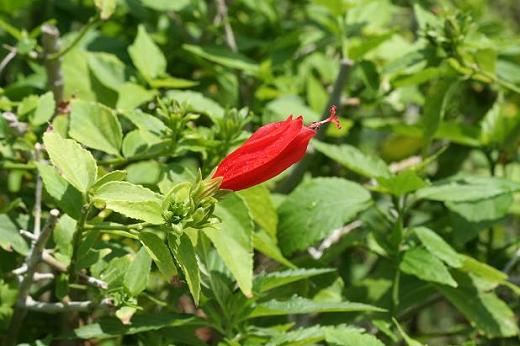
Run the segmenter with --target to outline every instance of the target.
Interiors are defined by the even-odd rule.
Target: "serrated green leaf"
[[[412,170],[406,170],[395,175],[390,177],[378,177],[377,180],[383,190],[397,196],[401,196],[405,194],[410,193],[419,189],[427,185],[425,181]]]
[[[385,310],[374,306],[360,303],[350,302],[317,302],[304,298],[296,296],[284,301],[273,300],[257,304],[250,316],[250,318],[266,316],[274,316],[292,314],[322,313],[325,312],[380,312]]]
[[[441,237],[433,231],[425,227],[418,227],[413,229],[414,232],[418,237],[422,243],[427,249],[430,253],[434,255],[443,261],[450,266],[455,268],[459,268],[462,264],[462,259],[460,255]]]
[[[96,100],[96,96],[92,88],[92,82],[90,77],[90,73],[88,65],[88,53],[80,48],[76,48],[64,55],[63,60],[62,67],[64,78],[64,90],[65,98],[68,99],[75,97],[85,100]]]
[[[246,205],[237,195],[233,193],[227,196],[217,204],[215,211],[215,215],[219,217],[222,221],[217,230],[213,229],[204,229],[204,232],[214,245],[219,255],[222,259],[237,281],[240,288],[244,294],[249,297],[252,295],[253,267],[253,242],[252,238],[253,228],[252,221],[249,216],[249,212]]]
[[[67,215],[63,215],[59,220],[53,233],[53,240],[56,245],[56,249],[61,261],[63,261],[67,266],[70,262],[70,258],[73,252],[73,236],[76,230],[76,220]]]
[[[11,221],[7,215],[1,213],[0,218],[0,247],[5,250],[10,251],[14,250],[18,253],[25,256],[28,252],[29,248],[26,242],[19,232],[18,226]]]
[[[109,172],[102,176],[102,177],[98,178],[94,185],[92,187],[93,190],[106,184],[110,182],[117,181],[122,181],[126,178],[127,174],[128,173],[124,170],[114,170],[116,171]]]
[[[56,202],[59,208],[65,212],[68,215],[77,220],[81,215],[81,209],[85,202],[84,198],[81,192],[61,176],[59,174],[56,168],[41,162],[36,164],[40,175],[42,179],[45,190]]]
[[[85,145],[91,148],[99,150],[118,156],[121,147],[122,139],[122,131],[121,126],[115,114],[110,108],[94,102],[89,102],[80,100],[72,101],[71,110],[69,135],[73,138]]]
[[[289,254],[295,251],[304,249],[327,236],[331,232],[354,218],[357,213],[369,207],[371,203],[371,196],[361,185],[339,178],[316,178],[300,185],[287,198],[280,206],[278,210],[279,218],[278,234],[279,244],[284,253]]]
[[[466,202],[446,202],[445,205],[452,211],[463,217],[465,219],[470,222],[480,222],[490,220],[497,220],[507,215],[508,212],[513,204],[514,200],[512,193],[506,193],[504,194],[481,200]]]
[[[456,179],[450,180],[427,187],[421,189],[417,191],[417,197],[432,200],[448,202],[460,202],[481,200],[498,196],[504,194],[515,192],[520,190],[520,184],[515,182],[509,181],[504,179],[488,177],[467,177],[460,179]]]
[[[162,216],[162,197],[150,190],[141,186],[132,184],[127,182],[115,181],[111,181],[96,189],[93,196],[94,200],[105,203],[107,208],[132,218],[142,220],[154,224],[163,224],[164,220]]]
[[[39,126],[46,123],[51,119],[54,114],[56,106],[52,92],[50,91],[39,97],[34,113],[31,118],[31,124],[35,126]]]
[[[198,305],[200,296],[200,272],[194,248],[189,236],[185,233],[178,237],[175,236],[169,232],[168,237],[168,243],[171,250],[178,265],[182,269],[195,304]]]
[[[43,141],[52,163],[58,170],[62,177],[80,191],[84,193],[92,186],[96,179],[97,175],[97,165],[91,153],[84,149],[76,142],[70,139],[65,139],[55,132],[46,132],[43,137]]]
[[[475,326],[491,338],[498,337],[510,337],[518,335],[518,328],[515,316],[505,302],[501,300],[493,293],[479,292],[468,275],[460,274],[456,276],[459,286],[457,289],[445,286],[438,286],[438,290]]]
[[[151,80],[156,78],[166,73],[167,61],[162,52],[149,35],[142,24],[138,26],[138,33],[132,45],[127,49],[134,65],[145,78]]]
[[[130,264],[129,256],[123,256],[121,257],[116,257],[110,260],[107,265],[105,269],[99,274],[100,279],[107,283],[109,288],[121,287],[123,284],[125,274],[127,271]]]
[[[127,181],[135,184],[150,185],[154,185],[158,183],[161,177],[162,172],[160,163],[155,160],[150,160],[146,161],[137,162],[126,167],[128,174]]]
[[[408,274],[413,275],[424,281],[435,282],[454,287],[457,287],[457,282],[452,277],[450,273],[443,263],[436,257],[429,252],[422,248],[416,247],[406,251],[400,263],[400,270]]]
[[[160,119],[156,117],[146,113],[140,110],[129,111],[124,113],[124,116],[130,120],[136,127],[142,130],[145,130],[157,135],[163,135],[167,132],[168,128]]]
[[[128,82],[120,86],[118,90],[118,97],[116,105],[116,109],[127,110],[132,110],[147,102],[151,101],[157,95],[157,91],[153,90],[148,90],[137,84]]]
[[[507,274],[485,263],[479,261],[471,257],[464,255],[461,256],[462,262],[462,266],[459,270],[472,274],[485,280],[497,284],[503,284],[507,279]]]
[[[390,177],[391,173],[388,167],[384,161],[377,157],[367,155],[356,148],[347,144],[333,145],[317,141],[313,141],[312,143],[315,148],[320,152],[358,174],[371,178],[384,177]]]
[[[251,218],[262,228],[270,234],[271,236],[276,237],[276,232],[278,220],[278,216],[275,209],[268,189],[262,185],[257,185],[257,186],[237,192],[246,204],[249,210]]]
[[[139,232],[139,239],[150,256],[161,272],[169,282],[173,277],[177,275],[177,270],[173,260],[172,255],[162,239],[155,234],[147,231]]]
[[[126,289],[131,296],[136,296],[146,289],[148,282],[148,277],[150,272],[152,260],[147,251],[145,247],[141,247],[128,267],[124,277],[124,285]]]
[[[88,52],[88,62],[89,68],[97,79],[106,87],[116,91],[125,83],[125,67],[124,63],[112,54],[101,52]]]

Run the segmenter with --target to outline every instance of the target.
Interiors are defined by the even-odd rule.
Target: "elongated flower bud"
[[[321,125],[330,122],[335,123],[337,127],[341,127],[336,113],[336,107],[332,106],[329,113],[329,118],[319,122],[315,122],[304,127],[302,115],[295,118],[289,116],[285,121],[268,124],[260,128],[245,142],[237,149],[223,159],[212,177],[222,177],[221,189],[237,191],[259,184],[274,177],[302,159],[306,151],[309,142]]]

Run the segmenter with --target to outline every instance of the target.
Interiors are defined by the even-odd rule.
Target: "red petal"
[[[221,189],[228,189],[236,191],[250,187],[271,179],[285,170],[295,163],[301,160],[305,154],[309,141],[317,132],[305,127],[302,127],[299,132],[287,146],[280,152],[275,157],[271,157],[269,161],[264,164],[253,169],[241,172],[241,174],[233,176],[232,178],[224,180],[221,185]]]
[[[294,120],[290,118],[278,125],[270,127],[271,133],[266,132],[264,128],[259,135],[254,134],[254,140],[248,140],[240,147],[224,159],[218,167],[213,177],[223,176],[224,182],[235,177],[256,169],[264,165],[280,154],[295,138],[303,127],[303,119],[300,117]]]

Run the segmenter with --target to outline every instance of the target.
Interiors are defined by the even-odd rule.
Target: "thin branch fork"
[[[41,215],[42,193],[43,185],[42,178],[37,169],[36,174],[36,190],[35,194],[34,217],[33,241],[36,241],[40,237],[41,231]],[[34,157],[34,161],[37,163],[41,161],[41,154],[43,147],[40,143],[36,143],[35,146]]]
[[[68,267],[63,263],[59,261],[54,257],[47,250],[42,253],[42,261],[60,272],[64,273],[68,271]],[[94,287],[102,289],[107,289],[108,285],[105,281],[89,276],[83,273],[79,273],[79,277],[88,285]]]
[[[8,48],[9,52],[0,63],[0,75],[3,71],[12,60],[16,57],[17,53],[16,47],[15,49],[14,47],[9,49]]]
[[[220,22],[224,24],[225,37],[224,37],[227,47],[233,52],[237,54],[238,50],[234,33],[229,22],[228,9],[225,0],[216,0],[216,3],[218,14],[216,22],[218,23]]]
[[[33,300],[29,295],[25,301],[18,306],[21,308],[30,311],[35,311],[52,314],[58,313],[69,312],[80,312],[89,311],[95,308],[107,308],[113,305],[111,299],[103,299],[100,303],[96,303],[92,301],[80,301],[58,302],[53,303],[43,302]]]
[[[26,270],[19,289],[17,302],[17,306],[14,310],[6,336],[4,340],[4,346],[12,346],[16,344],[20,328],[27,312],[24,308],[19,308],[26,302],[32,284],[34,279],[34,275],[36,271],[36,267],[41,257],[41,255],[49,238],[57,223],[59,215],[59,211],[56,209],[51,210],[46,224],[39,236],[33,243],[30,251],[26,259],[25,264]]]

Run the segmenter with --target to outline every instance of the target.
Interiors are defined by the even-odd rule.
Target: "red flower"
[[[319,122],[315,122],[307,126],[303,126],[303,116],[298,116],[295,120],[290,115],[285,121],[268,124],[260,128],[245,142],[237,149],[222,160],[213,176],[223,178],[220,188],[237,191],[259,184],[276,176],[303,158],[309,142],[321,125],[333,121],[339,129],[340,127],[339,121],[336,115],[336,106],[331,106],[329,113],[329,118]]]

